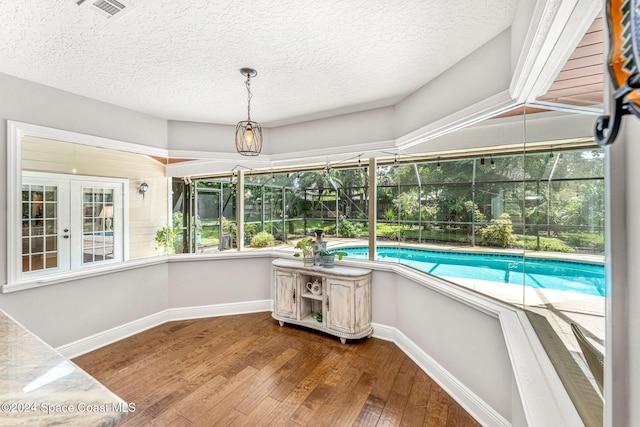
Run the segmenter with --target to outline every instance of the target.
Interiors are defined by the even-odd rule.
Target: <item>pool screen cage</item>
[[[552,250],[603,253],[604,176],[601,149],[588,147],[562,151],[492,156],[490,162],[482,157],[429,161],[378,164],[376,174],[376,234],[379,241],[460,245],[486,245],[486,229],[501,226],[500,220],[505,214],[514,238],[507,243],[533,250]],[[263,231],[272,234],[277,244],[312,235],[313,230],[323,229],[328,238],[368,239],[369,190],[367,168],[350,167],[291,172],[245,174],[244,193],[244,244],[248,246],[256,234]],[[193,181],[187,185],[181,179],[174,179],[174,212],[180,211],[184,252],[215,248],[222,250],[235,247],[236,175],[230,177]],[[188,185],[182,192],[176,187]]]

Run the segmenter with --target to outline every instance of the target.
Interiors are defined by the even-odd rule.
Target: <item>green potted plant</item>
[[[321,265],[326,268],[333,268],[335,265],[335,260],[336,256],[340,261],[347,253],[338,251],[334,252],[320,251],[316,253],[320,258]]]
[[[157,231],[155,239],[156,243],[156,250],[162,248],[164,254],[171,254],[175,253],[175,248],[174,244],[177,233],[177,229],[166,225]]]
[[[303,261],[305,266],[310,262],[313,266],[313,260],[314,240],[308,237],[306,237],[299,240],[293,248],[301,250],[301,253],[297,252],[293,256],[297,257],[303,256]]]

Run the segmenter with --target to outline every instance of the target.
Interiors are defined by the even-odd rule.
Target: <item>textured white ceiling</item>
[[[111,23],[86,8],[77,6],[74,0],[0,0],[0,72],[168,119],[233,124],[246,117],[246,90],[239,69],[246,66],[258,69],[258,76],[252,80],[252,119],[268,124],[282,123],[336,113],[392,104],[418,88],[510,26],[516,0],[225,0],[131,0],[134,7],[130,13]]]

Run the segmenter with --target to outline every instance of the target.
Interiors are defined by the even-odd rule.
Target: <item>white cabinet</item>
[[[371,325],[371,270],[338,266],[333,268],[313,267],[305,267],[301,261],[295,260],[277,259],[273,261],[274,271],[274,307],[273,316],[282,326],[286,323],[301,325],[328,333],[339,337],[344,344],[347,339],[356,339],[371,336],[373,329]],[[307,288],[307,283],[322,282],[322,292],[318,295],[312,294]]]
[[[354,294],[353,289],[353,282],[347,280],[333,279],[327,279],[327,293],[326,304],[327,308],[326,319],[327,327],[337,331],[348,333],[352,333],[354,324],[353,317]]]
[[[278,270],[274,273],[276,274],[275,281],[278,285],[275,289],[274,300],[274,308],[281,316],[294,319],[297,317],[296,302],[296,275],[292,272]]]

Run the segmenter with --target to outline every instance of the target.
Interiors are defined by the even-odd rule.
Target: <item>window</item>
[[[74,271],[74,276],[100,274],[107,269],[120,269],[125,261],[147,258],[158,254],[155,239],[157,231],[168,223],[169,209],[165,164],[158,159],[167,158],[167,151],[120,141],[8,120],[7,125],[7,200],[6,223],[7,261],[7,284],[0,284],[0,292],[12,292],[57,283]],[[144,181],[149,189],[145,197],[137,191]]]
[[[126,208],[124,193],[127,184],[126,180],[109,178],[81,177],[70,175],[24,172],[22,178],[22,203],[21,266],[22,278],[62,272],[113,262],[123,261],[124,223],[124,212]]]

